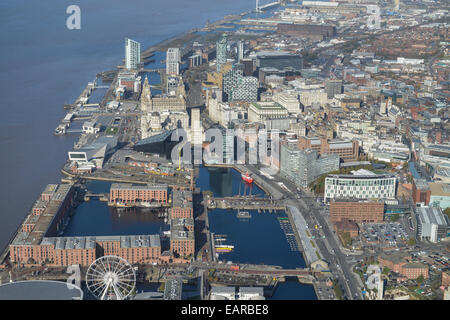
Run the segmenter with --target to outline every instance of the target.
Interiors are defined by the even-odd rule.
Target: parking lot
[[[373,223],[361,225],[361,231],[359,236],[356,241],[359,241],[363,247],[369,245],[383,247],[404,247],[409,239],[409,235],[401,224],[397,222],[389,222],[387,223],[377,224]]]

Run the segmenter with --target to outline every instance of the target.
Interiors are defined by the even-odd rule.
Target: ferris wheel
[[[123,258],[116,256],[109,255],[98,258],[90,265],[86,273],[86,284],[89,291],[97,298],[103,300],[122,300],[128,298],[135,287],[136,277],[133,267]]]

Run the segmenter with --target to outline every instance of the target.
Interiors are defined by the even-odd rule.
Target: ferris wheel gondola
[[[136,278],[133,267],[124,259],[120,257],[111,255],[101,257],[94,261],[89,267],[86,273],[86,285],[91,294],[102,300],[123,300],[128,298],[135,288]]]

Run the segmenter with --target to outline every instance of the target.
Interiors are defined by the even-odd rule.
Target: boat
[[[250,184],[253,183],[253,177],[252,179],[247,171],[245,174],[241,174],[242,181],[243,179],[245,182]]]
[[[142,202],[138,202],[137,205],[138,207],[149,208],[156,208],[161,206],[161,204],[157,202],[153,202],[141,201]]]
[[[247,211],[239,211],[236,216],[238,218],[251,218],[251,214]]]
[[[134,206],[133,204],[129,203],[119,202],[117,202],[112,205],[118,208],[130,208]]]
[[[234,247],[233,245],[216,245],[215,248],[216,252],[229,252],[233,251]]]
[[[61,124],[54,130],[54,134],[57,135],[65,135],[66,133],[66,128],[67,126],[63,124]]]

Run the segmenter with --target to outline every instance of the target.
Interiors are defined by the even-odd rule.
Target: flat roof
[[[134,185],[130,183],[114,183],[112,184],[111,185],[111,189],[122,190],[167,190],[169,186],[161,184],[155,185],[150,184],[144,185]]]
[[[435,224],[440,225],[447,226],[447,223],[445,219],[441,209],[438,207],[432,207],[429,206],[425,207],[416,207],[416,211],[417,217],[420,223],[423,224]]]
[[[192,191],[188,190],[173,190],[172,202],[172,206],[178,208],[193,208],[192,199],[193,196]]]
[[[431,191],[431,196],[443,196],[450,197],[450,184],[448,183],[428,183],[429,187]]]
[[[215,286],[211,288],[211,294],[230,294],[234,295],[236,292],[236,288],[234,287],[219,286]]]
[[[258,109],[262,110],[267,109],[278,109],[285,110],[285,108],[283,106],[276,102],[259,102],[257,103],[251,103],[252,105]]]
[[[35,245],[39,244],[47,232],[53,221],[53,220],[60,209],[63,202],[68,195],[73,185],[71,184],[60,184],[56,190],[53,194],[50,201],[46,202],[46,206],[44,212],[40,216],[31,232],[19,232],[14,239],[10,245]]]
[[[424,179],[414,179],[414,182],[417,188],[421,190],[429,190],[430,188],[426,180]]]

